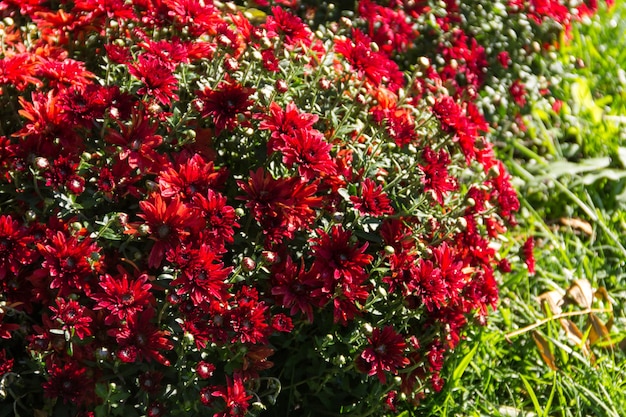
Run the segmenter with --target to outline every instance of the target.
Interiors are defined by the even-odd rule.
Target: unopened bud
[[[252,258],[248,257],[244,257],[242,261],[242,268],[245,272],[249,272],[254,270],[256,267],[256,263]]]
[[[225,69],[232,72],[237,71],[239,68],[239,63],[237,60],[233,58],[230,58],[225,60],[224,65]]]
[[[49,167],[49,162],[47,158],[41,157],[36,157],[34,163],[35,163],[35,167],[39,169],[45,169]]]
[[[262,253],[262,257],[263,259],[266,263],[271,265],[276,263],[280,260],[279,259],[278,255],[274,252],[270,251],[263,251]]]
[[[286,81],[282,79],[278,79],[275,84],[276,90],[280,93],[284,93],[288,91],[288,85]]]
[[[318,83],[319,87],[323,90],[329,90],[331,87],[331,83],[328,79],[324,78],[321,78]]]

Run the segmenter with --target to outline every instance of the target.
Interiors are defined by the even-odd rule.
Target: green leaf
[[[520,374],[520,377],[532,402],[536,412],[538,415],[542,415],[543,411],[540,405],[537,397],[532,387],[526,378],[523,374]]]
[[[453,372],[452,377],[453,382],[460,380],[466,369],[469,364],[475,355],[478,349],[479,343],[475,343],[473,348],[467,353],[456,367]]]

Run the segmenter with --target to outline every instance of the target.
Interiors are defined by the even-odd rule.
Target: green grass
[[[574,27],[571,38],[560,54],[561,71],[552,78],[556,98],[564,101],[563,111],[557,115],[543,102],[533,108],[528,138],[505,144],[500,156],[505,159],[518,187],[522,209],[518,217],[520,225],[503,239],[502,248],[515,258],[523,241],[531,235],[536,239],[537,274],[530,276],[520,259],[501,284],[501,303],[486,327],[468,334],[443,374],[451,376],[443,392],[430,397],[416,409],[415,415],[460,416],[626,416],[626,72],[626,3],[618,1],[611,11],[604,10],[590,22]],[[566,293],[571,294],[558,317],[537,299],[540,295]],[[583,299],[580,290],[587,282],[596,295],[591,305],[578,305]]]

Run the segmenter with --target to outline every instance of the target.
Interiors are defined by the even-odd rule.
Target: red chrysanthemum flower
[[[229,316],[232,329],[235,333],[231,338],[231,343],[239,342],[244,343],[263,343],[267,341],[267,337],[271,334],[272,329],[268,323],[269,315],[269,309],[263,302],[258,300],[258,293],[256,289],[244,286],[236,295],[236,306],[231,309]]]
[[[61,298],[55,299],[56,307],[50,305],[49,308],[54,314],[50,319],[58,321],[63,326],[60,328],[67,331],[71,334],[76,334],[81,340],[93,333],[89,327],[92,320],[87,309],[74,300],[67,301]]]
[[[332,288],[334,283],[359,284],[363,282],[368,276],[366,269],[374,258],[370,255],[365,253],[369,243],[366,242],[360,247],[351,242],[352,233],[339,225],[334,225],[328,233],[321,229],[317,230],[318,237],[311,239],[311,248],[315,258],[312,269],[319,274],[324,283],[325,287]]]
[[[386,380],[385,372],[396,373],[398,368],[402,368],[411,362],[405,355],[406,342],[403,337],[394,330],[392,326],[385,326],[382,330],[378,328],[373,329],[372,334],[368,339],[369,345],[360,355],[360,364],[369,376],[376,375],[381,383],[385,384]]]
[[[259,129],[264,130],[269,130],[271,133],[271,138],[268,142],[268,153],[274,152],[285,146],[282,139],[283,135],[294,135],[297,130],[311,130],[318,119],[317,115],[301,112],[293,102],[289,102],[286,106],[284,110],[276,103],[272,102],[269,107],[269,112],[266,114],[258,114],[257,116],[262,119],[259,125]]]
[[[363,215],[380,216],[387,214],[392,214],[394,211],[391,205],[390,199],[384,191],[381,185],[377,186],[373,180],[368,177],[361,182],[361,196],[351,196],[351,200],[357,210]]]
[[[411,282],[409,283],[409,287],[419,298],[428,311],[431,312],[446,305],[448,297],[448,289],[447,284],[442,275],[440,270],[431,260],[419,259],[418,265],[414,268]]]
[[[300,129],[295,131],[293,135],[283,135],[281,138],[284,145],[278,149],[283,153],[283,163],[290,167],[297,163],[299,175],[306,180],[309,181],[320,176],[320,174],[332,175],[336,173],[336,166],[330,155],[331,145],[327,142],[319,131],[311,129]]]
[[[233,268],[229,267],[225,268],[218,255],[209,245],[201,245],[199,249],[185,249],[182,247],[175,247],[168,255],[168,260],[177,265],[180,269],[180,273],[171,283],[171,285],[177,287],[176,292],[179,295],[188,295],[196,306],[205,303],[209,303],[213,301],[224,302],[229,298],[227,278]]]
[[[13,220],[11,216],[4,215],[0,215],[0,282],[10,273],[16,276],[21,266],[33,261],[34,253],[29,246],[33,239],[29,234],[28,229],[21,225],[17,220]]]
[[[154,97],[158,102],[164,105],[168,105],[174,100],[178,100],[178,96],[174,93],[178,88],[178,82],[172,71],[171,66],[167,63],[155,56],[150,54],[144,54],[139,56],[138,61],[128,67],[129,73],[141,81],[143,85],[137,90],[137,94],[145,94],[150,98]]]
[[[166,366],[170,365],[169,361],[160,351],[173,349],[173,343],[166,337],[170,332],[158,330],[152,322],[155,312],[152,307],[127,317],[125,321],[120,328],[110,330],[109,335],[115,337],[119,347],[117,355],[123,362],[132,363],[144,359],[149,361],[154,360]]]
[[[12,371],[14,363],[14,359],[12,358],[7,358],[6,351],[7,350],[4,349],[0,350],[0,378],[1,378],[6,374]]]
[[[44,59],[38,63],[37,73],[38,77],[46,79],[51,87],[60,90],[74,86],[82,89],[91,83],[91,79],[96,76],[85,68],[85,63],[71,59],[58,60]]]
[[[89,295],[96,303],[93,310],[107,310],[107,314],[104,321],[108,326],[124,320],[138,312],[143,310],[152,303],[153,297],[150,291],[152,286],[148,281],[148,276],[143,274],[136,278],[130,278],[126,272],[120,269],[120,275],[114,277],[108,274],[101,275],[99,284],[103,291]]]
[[[117,124],[119,128],[119,132],[112,129],[108,130],[105,139],[107,142],[121,147],[121,151],[119,154],[119,160],[128,160],[128,165],[132,168],[138,168],[141,170],[159,172],[165,165],[163,156],[158,153],[156,149],[162,144],[163,140],[161,136],[156,134],[157,130],[157,124],[155,124],[149,115],[142,110],[134,109],[132,116],[131,123],[127,124],[118,120]]]
[[[239,199],[247,200],[246,206],[251,210],[254,217],[260,224],[269,241],[276,243],[281,242],[284,238],[292,239],[296,231],[310,229],[311,222],[315,217],[315,208],[319,208],[323,198],[314,196],[317,189],[316,184],[308,184],[297,178],[286,178],[274,179],[270,173],[265,172],[262,167],[255,172],[251,172],[249,182],[238,181],[239,187],[246,193],[246,197],[239,197]]]
[[[220,183],[224,175],[225,170],[216,170],[212,161],[206,161],[200,154],[194,154],[191,158],[180,164],[175,167],[169,166],[162,170],[159,174],[158,180],[160,192],[163,197],[170,197],[179,196],[183,202],[188,203],[196,194],[206,195],[207,191]]]
[[[313,290],[319,289],[321,284],[315,275],[308,273],[304,270],[304,266],[299,267],[293,263],[292,259],[288,256],[285,261],[274,266],[272,273],[272,287],[271,292],[276,298],[278,304],[285,308],[289,309],[289,314],[294,316],[299,312],[305,314],[309,322],[313,323],[313,307],[319,307],[317,298],[313,296]]]
[[[66,297],[77,290],[89,292],[92,284],[89,280],[98,272],[99,264],[94,262],[94,256],[99,254],[100,250],[97,244],[87,237],[80,240],[75,236],[67,236],[63,232],[59,231],[52,235],[47,242],[37,244],[39,251],[44,258],[41,269],[35,272],[32,276],[35,286],[38,281],[46,281],[51,276],[50,289],[58,289],[58,297]]]
[[[396,63],[383,53],[372,50],[371,39],[366,35],[357,29],[352,29],[352,39],[337,40],[335,43],[335,51],[344,56],[350,65],[352,70],[361,78],[364,77],[371,82],[374,86],[378,86],[383,82],[387,82],[398,79],[398,73],[400,73],[400,79],[403,79]]]
[[[232,130],[240,123],[239,119],[239,115],[246,115],[250,106],[255,102],[248,97],[255,91],[251,88],[245,87],[234,81],[230,82],[224,81],[219,84],[218,89],[214,90],[206,88],[198,92],[194,104],[201,117],[210,117],[215,127],[216,135],[225,129]]]
[[[228,417],[245,416],[249,407],[249,402],[253,395],[247,395],[243,382],[242,375],[239,373],[235,373],[232,380],[226,376],[227,384],[224,388],[223,386],[214,387],[214,391],[210,394],[214,397],[221,398],[225,404],[225,409],[221,412],[214,414],[214,417]]]
[[[187,239],[190,235],[198,232],[204,225],[204,218],[197,216],[197,213],[181,202],[179,198],[165,199],[158,193],[152,193],[148,200],[141,201],[139,204],[143,213],[138,216],[144,219],[150,230],[150,238],[155,241],[149,256],[148,262],[149,268],[157,268],[160,264],[167,250],[172,249]],[[132,228],[125,232],[131,234],[136,233],[136,229]]]
[[[22,108],[18,113],[27,120],[24,127],[13,135],[21,137],[33,137],[39,142],[45,142],[36,146],[44,146],[46,141],[41,141],[40,138],[53,139],[59,139],[61,146],[66,149],[72,149],[73,152],[80,152],[84,147],[83,141],[76,134],[70,125],[68,125],[62,112],[62,107],[59,102],[59,98],[52,89],[46,94],[37,92],[33,92],[29,101],[23,97],[17,97]]]
[[[455,178],[449,176],[448,169],[450,162],[450,157],[448,153],[442,149],[438,152],[434,151],[430,147],[426,147],[423,152],[422,157],[425,163],[419,166],[424,175],[422,179],[425,191],[433,190],[436,201],[442,206],[444,203],[444,197],[451,191],[455,190],[457,186]]]
[[[192,200],[192,205],[201,215],[205,219],[206,226],[201,232],[202,241],[213,247],[219,253],[224,252],[226,243],[232,243],[234,240],[234,229],[240,226],[237,222],[237,217],[235,209],[231,206],[226,204],[228,198],[217,192],[210,189],[206,192],[206,197],[197,193]]]
[[[288,49],[292,49],[300,45],[310,46],[313,39],[313,33],[305,23],[298,17],[277,6],[272,8],[272,15],[268,16],[264,26],[267,31],[267,35],[270,39],[275,38],[281,38]]]
[[[48,377],[47,381],[43,383],[44,395],[49,398],[60,398],[66,404],[80,404],[90,400],[93,395],[93,381],[88,377],[87,368],[82,366],[76,361],[71,361],[63,364],[51,361],[47,366]]]
[[[369,35],[385,53],[389,55],[400,52],[404,52],[415,37],[417,33],[407,21],[409,19],[403,10],[396,10],[373,3],[371,0],[360,0],[358,4],[358,9],[359,13],[368,23]]]
[[[14,54],[16,55],[6,56],[0,60],[0,85],[2,84],[13,85],[18,91],[23,91],[30,85],[40,87],[43,83],[35,75],[36,66],[38,57],[36,55],[29,53]]]

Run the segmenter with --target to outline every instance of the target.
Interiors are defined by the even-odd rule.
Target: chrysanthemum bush
[[[483,324],[498,298],[496,270],[508,271],[509,262],[497,255],[502,233],[512,224],[519,205],[508,174],[484,134],[489,128],[472,94],[462,94],[442,74],[436,51],[426,50],[410,66],[393,60],[411,44],[415,52],[418,21],[395,19],[397,39],[380,38],[374,16],[370,31],[347,19],[312,28],[297,16],[297,4],[285,1],[263,13],[247,14],[232,4],[176,0],[150,1],[79,0],[54,2],[2,0],[0,76],[0,415],[216,415],[316,415],[322,413],[391,414],[413,405],[446,383],[441,371],[447,354],[458,344],[466,326]],[[481,61],[466,57],[464,74],[480,85]]]

